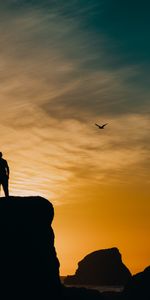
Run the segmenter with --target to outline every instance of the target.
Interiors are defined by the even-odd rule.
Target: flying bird
[[[97,124],[95,123],[96,126],[100,129],[104,129],[104,127],[109,123],[106,123],[102,125]]]

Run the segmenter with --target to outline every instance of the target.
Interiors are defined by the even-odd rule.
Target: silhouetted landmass
[[[52,219],[53,221],[54,212],[52,204],[45,199],[40,197],[9,197],[9,199],[4,198],[0,198],[0,296],[5,295],[1,299],[51,299],[50,295],[60,296],[61,290],[61,285],[59,275],[59,263],[54,246],[54,234],[51,225]]]
[[[132,276],[132,277],[129,281],[125,287],[123,294],[123,299],[131,300],[134,299],[149,300],[150,298],[150,266],[148,266],[144,271]]]
[[[64,286],[63,296],[63,300],[103,300],[107,299],[98,291],[93,289],[90,289],[82,287],[81,288],[73,287],[65,288]]]
[[[82,300],[101,300],[103,298],[98,291],[88,290],[84,288],[80,289],[72,288],[67,288],[61,284],[59,273],[59,264],[54,245],[54,234],[51,225],[54,215],[54,210],[52,204],[47,200],[41,197],[10,197],[8,198],[0,198],[0,299],[30,300],[57,300],[71,300],[75,299]]]
[[[93,253],[91,258],[91,254],[86,257],[86,263],[89,259],[90,264],[83,264],[84,268],[88,266],[88,272],[91,276],[100,276],[93,273],[93,266],[95,266],[95,258],[97,262],[97,254],[101,252],[101,259],[105,260],[108,255],[107,263],[103,264],[103,272],[104,278],[108,278],[112,278],[112,274],[114,274],[114,281],[109,279],[110,284],[118,283],[118,269],[125,274],[127,274],[129,280],[123,292],[124,293],[101,293],[93,289],[71,287],[67,287],[60,282],[59,269],[59,263],[54,245],[54,234],[51,225],[54,215],[54,210],[52,204],[42,197],[11,197],[0,199],[0,299],[9,300],[13,299],[18,300],[69,300],[116,300],[114,299],[126,300],[137,299],[146,300],[150,299],[149,295],[150,279],[150,267],[143,272],[131,277],[130,273],[121,262],[121,256],[117,248],[98,251]],[[117,274],[112,272],[115,262],[115,267],[119,265],[117,269]],[[123,283],[126,278],[123,274],[119,283]],[[82,264],[79,264],[80,271]],[[82,272],[75,272],[82,275]],[[101,277],[101,282],[104,282]]]
[[[89,254],[82,260],[78,263],[78,268],[74,276],[67,276],[64,282],[67,285],[78,285],[82,284],[87,285],[93,285],[97,286],[104,285],[125,285],[130,278],[131,278],[131,274],[127,267],[123,264],[119,250],[117,248],[113,248],[109,249],[99,250]]]

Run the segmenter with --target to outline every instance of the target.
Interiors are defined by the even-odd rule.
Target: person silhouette
[[[9,168],[8,164],[6,160],[2,158],[3,155],[1,151],[0,153],[0,186],[2,185],[5,195],[5,197],[9,197],[8,180],[9,182]]]

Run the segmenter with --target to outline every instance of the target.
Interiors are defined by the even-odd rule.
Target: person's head
[[[0,159],[1,159],[3,155],[1,151],[0,154]]]

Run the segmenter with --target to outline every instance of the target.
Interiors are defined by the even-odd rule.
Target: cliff
[[[89,290],[85,289],[67,288],[61,284],[59,273],[59,263],[54,245],[54,233],[51,226],[54,215],[54,210],[52,204],[46,199],[36,196],[38,197],[18,197],[0,198],[0,299],[8,300],[12,299],[19,300],[39,300],[77,300],[101,300],[103,298],[98,291]]]
[[[9,197],[9,199],[4,198],[0,198],[0,293],[1,299],[57,299],[61,292],[61,286],[59,276],[59,261],[58,261],[54,245],[54,234],[51,225],[54,214],[54,210],[52,204],[45,199],[40,197]]]
[[[119,296],[121,300],[128,300],[137,299],[148,300],[150,297],[149,287],[150,283],[150,268],[132,277],[129,271],[122,262],[120,253],[117,248],[96,251],[86,256],[80,263],[75,275],[67,278],[65,283],[73,285],[80,284],[107,285],[124,284],[128,281],[123,293],[100,293],[93,289],[71,287],[67,287],[61,284],[59,274],[59,263],[54,245],[54,234],[51,226],[54,215],[54,210],[52,204],[47,200],[41,197],[9,197],[8,199],[4,198],[0,198],[0,299],[8,300],[12,299],[19,300],[36,300],[40,299],[45,300],[102,300],[106,299],[117,300]]]
[[[84,284],[89,285],[125,285],[127,282],[131,277],[131,273],[123,263],[118,249],[116,248],[113,248],[109,249],[99,250],[89,254],[82,260],[78,263],[78,268],[74,276],[67,276],[64,282],[64,284],[69,285],[80,285]]]
[[[150,298],[150,266],[148,266],[144,271],[133,275],[126,285],[124,290],[123,293],[123,299],[126,300],[131,300],[133,299],[138,300],[136,299],[145,300],[149,300]]]

